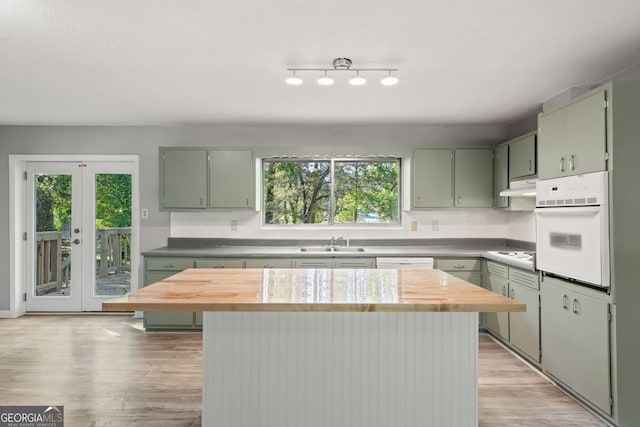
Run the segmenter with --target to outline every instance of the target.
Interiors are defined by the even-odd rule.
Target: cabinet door
[[[493,149],[455,149],[454,174],[454,206],[464,208],[488,208],[493,206]]]
[[[205,209],[207,205],[207,150],[179,149],[161,149],[161,193],[160,197],[161,203],[161,209]]]
[[[180,329],[189,328],[193,325],[194,319],[193,312],[155,312],[145,311],[144,316],[143,327],[151,329],[165,329],[178,328]],[[179,271],[145,271],[144,278],[144,282],[145,286],[160,281],[177,273]],[[155,258],[149,258],[147,261],[155,260]],[[169,259],[167,258],[158,258],[161,259]]]
[[[542,282],[541,287],[541,335],[542,365],[543,369],[570,386],[572,379],[572,334],[570,322],[572,321],[570,309],[570,293],[558,287]],[[585,330],[580,333],[590,336]]]
[[[509,313],[509,326],[510,342],[532,359],[539,362],[540,346],[539,313],[539,292],[528,287],[510,282],[510,297],[526,304],[526,312],[519,312]]]
[[[484,321],[485,327],[506,340],[509,340],[509,313],[503,312],[492,312],[488,313],[484,313]],[[494,292],[506,296],[508,295],[508,279],[491,274],[487,275],[487,283],[484,287]]]
[[[209,207],[213,208],[236,209],[254,209],[254,171],[253,154],[251,150],[212,150],[208,153],[210,157],[209,182]]]
[[[610,414],[609,398],[610,394],[610,379],[608,303],[587,296],[573,293],[571,297],[570,309],[572,314],[572,320],[573,366],[571,385],[574,390],[604,411]]]
[[[538,120],[539,124],[538,133],[538,175],[539,179],[545,179],[563,176],[566,172],[567,168],[566,161],[567,134],[566,130],[567,112],[568,107],[564,107],[549,113],[541,113]]]
[[[498,147],[494,150],[494,195],[496,202],[496,208],[505,208],[509,206],[509,198],[500,196],[500,192],[508,189],[509,185],[509,146],[505,144]]]
[[[606,124],[605,91],[600,91],[568,106],[567,115],[567,175],[573,175],[606,170],[605,152],[606,148]]]
[[[519,179],[536,174],[536,135],[528,135],[509,144],[509,180]]]
[[[413,178],[413,196],[412,200],[413,208],[441,208],[452,207],[452,183],[453,161],[452,157],[453,153],[451,149],[418,149],[414,151],[412,174]]]

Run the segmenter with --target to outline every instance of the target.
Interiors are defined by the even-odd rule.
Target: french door
[[[59,162],[27,162],[27,290],[26,311],[101,311],[101,302],[106,299],[126,294],[132,290],[132,269],[135,265],[135,258],[132,246],[134,229],[132,220],[134,163],[125,161]]]

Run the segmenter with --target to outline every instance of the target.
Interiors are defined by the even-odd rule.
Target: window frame
[[[361,229],[366,227],[379,228],[387,228],[402,227],[403,185],[402,186],[403,170],[403,158],[395,156],[379,156],[365,157],[361,156],[315,157],[297,156],[293,157],[279,156],[260,158],[260,201],[261,221],[262,227],[273,228],[282,227],[311,228],[315,229],[324,227],[337,228],[335,227],[344,228],[352,227]],[[269,162],[330,162],[330,190],[328,216],[328,223],[323,223],[311,224],[307,223],[287,224],[270,224],[266,223],[265,194],[265,164]],[[365,162],[374,163],[376,162],[397,163],[397,185],[398,189],[397,194],[397,222],[381,223],[335,223],[335,164],[338,162]]]

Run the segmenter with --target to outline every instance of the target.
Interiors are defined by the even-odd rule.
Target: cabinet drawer
[[[355,258],[351,259],[335,259],[335,268],[375,268],[375,259],[371,258]]]
[[[465,259],[436,259],[436,268],[447,271],[479,271],[480,269],[481,263],[479,259],[471,258],[467,258]]]
[[[184,257],[145,257],[145,266],[146,270],[173,271],[181,271],[193,267],[193,259]]]
[[[539,290],[539,277],[536,273],[511,267],[509,270],[509,279],[510,283],[529,287],[533,289]]]
[[[144,274],[144,286],[158,282],[175,274],[178,272],[170,271],[146,271]]]
[[[478,286],[482,286],[482,274],[477,271],[450,271],[448,273],[458,278]]]
[[[487,261],[487,269],[490,275],[493,275],[501,277],[508,279],[509,277],[509,267],[503,264],[491,261]]]
[[[244,268],[244,259],[224,259],[226,258],[218,259],[212,259],[195,259],[195,267],[198,268]]]
[[[291,259],[285,258],[262,258],[260,259],[247,259],[245,262],[245,267],[248,268],[291,268],[292,264]]]
[[[308,259],[297,259],[293,261],[294,268],[331,268],[332,264],[332,259],[314,258],[310,258]]]

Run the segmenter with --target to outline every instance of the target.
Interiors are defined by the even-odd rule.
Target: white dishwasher
[[[376,265],[378,269],[433,269],[434,263],[434,258],[428,257],[378,257],[376,260]]]

